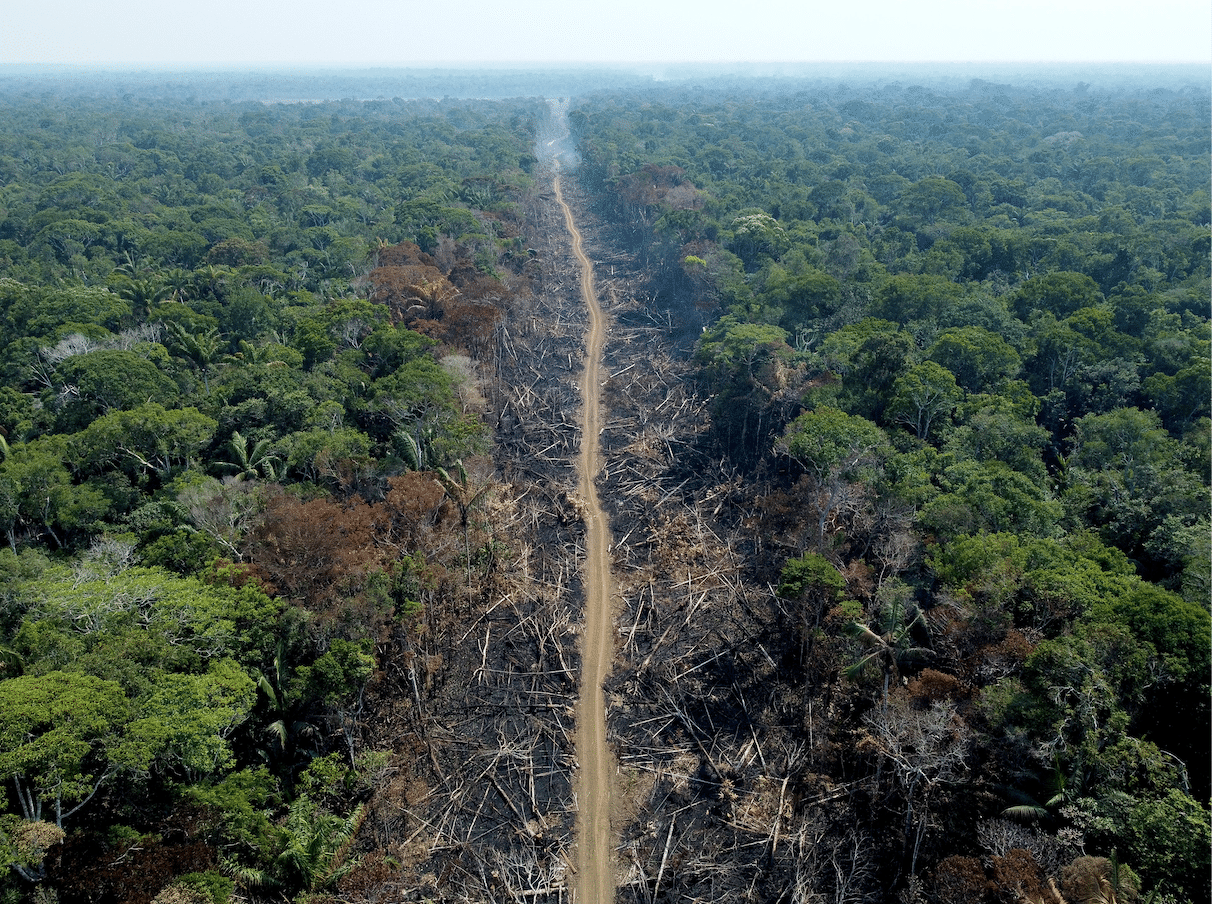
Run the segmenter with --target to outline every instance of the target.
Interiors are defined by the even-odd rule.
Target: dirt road
[[[615,769],[607,744],[603,685],[612,659],[612,585],[609,556],[610,540],[607,518],[600,505],[594,480],[599,468],[601,356],[605,335],[602,312],[596,294],[592,266],[583,249],[582,238],[562,193],[558,168],[554,180],[555,197],[561,207],[581,271],[580,290],[589,315],[584,368],[581,384],[583,407],[582,438],[579,461],[579,493],[584,501],[587,534],[584,572],[585,602],[582,673],[577,711],[576,752],[579,768],[576,783],[578,807],[576,898],[577,904],[611,904],[614,899],[614,839],[610,823],[612,783]]]

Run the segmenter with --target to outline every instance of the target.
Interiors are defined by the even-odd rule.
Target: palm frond
[[[847,678],[852,680],[858,677],[868,665],[880,658],[883,654],[885,650],[881,649],[868,654],[857,661],[846,666],[842,670],[842,674]]]
[[[267,890],[283,888],[283,883],[268,871],[231,862],[226,862],[223,869],[240,887],[250,889],[263,889]]]
[[[1000,814],[1003,817],[1020,823],[1031,824],[1046,818],[1049,814],[1047,808],[1036,804],[1020,804],[1003,809]]]
[[[279,719],[265,726],[265,733],[269,738],[271,742],[276,743],[279,749],[283,751],[286,747],[289,739],[289,734],[288,729],[284,720]]]
[[[24,672],[25,660],[18,652],[7,646],[0,646],[0,679],[20,676]]]
[[[854,636],[868,646],[882,647],[886,645],[885,640],[868,626],[860,622],[851,622],[847,627],[847,632]]]
[[[281,704],[277,692],[273,685],[265,675],[261,675],[256,682],[257,689],[261,691],[267,698],[275,710],[281,709]]]
[[[412,435],[403,430],[399,430],[394,434],[403,459],[412,471],[421,471],[422,454],[419,443]]]

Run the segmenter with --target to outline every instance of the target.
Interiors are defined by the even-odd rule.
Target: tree
[[[16,543],[17,527],[20,517],[20,488],[13,478],[3,471],[0,471],[0,527],[4,530],[11,551],[16,554]]]
[[[83,429],[96,417],[112,410],[126,410],[151,403],[169,406],[178,398],[178,388],[152,361],[131,351],[103,349],[69,358],[56,368],[57,397],[53,404],[59,409],[55,425],[64,433]]]
[[[212,663],[204,674],[163,673],[153,679],[153,691],[136,704],[137,716],[126,728],[127,745],[142,748],[139,759],[155,770],[180,775],[190,782],[231,769],[235,762],[228,738],[247,717],[255,701],[255,683],[233,659],[221,659]]]
[[[920,439],[928,439],[932,426],[955,409],[962,397],[954,376],[949,370],[931,360],[913,367],[894,383],[892,400],[889,405],[889,411],[896,422],[910,427]]]
[[[1143,580],[1126,580],[1121,583],[1118,593],[1101,595],[1093,606],[1092,615],[1109,623],[1126,626],[1138,641],[1150,644],[1152,649],[1161,660],[1161,673],[1152,678],[1159,685],[1192,681],[1204,687],[1212,664],[1206,636],[1212,626],[1205,606],[1188,602],[1178,595]]]
[[[323,707],[329,719],[340,732],[346,743],[348,757],[351,768],[355,765],[357,753],[356,745],[357,721],[363,710],[363,692],[375,668],[375,660],[360,645],[337,637],[330,643],[329,648],[309,666],[301,667],[297,670],[297,680],[307,698]]]
[[[203,376],[204,391],[209,394],[209,377],[212,370],[222,359],[224,343],[215,327],[211,327],[203,331],[194,331],[175,321],[167,321],[170,349],[174,355],[186,361]]]
[[[1197,420],[1209,417],[1209,401],[1212,397],[1212,379],[1207,360],[1200,359],[1181,369],[1172,376],[1162,373],[1151,374],[1144,381],[1143,387],[1147,397],[1151,400],[1171,430],[1177,430]]]
[[[1035,538],[1013,533],[982,533],[955,539],[937,548],[928,563],[948,596],[987,612],[990,619],[1013,617],[1014,623],[1025,630],[1052,637],[1070,628],[1075,620],[1091,612],[1100,600],[1122,594],[1125,580],[1134,575],[1134,567],[1121,552],[1107,547],[1092,534],[1073,532],[1059,538]]]
[[[1065,497],[1066,507],[1100,530],[1109,542],[1147,563],[1147,546],[1152,535],[1164,525],[1168,516],[1190,525],[1207,514],[1207,489],[1204,481],[1182,465],[1182,448],[1164,429],[1156,412],[1122,407],[1104,414],[1090,414],[1077,419],[1074,425],[1073,450],[1069,458]]]
[[[386,305],[373,303],[362,299],[340,299],[329,304],[323,314],[331,335],[341,348],[360,349],[366,337],[373,333],[378,325],[387,320],[389,313]]]
[[[232,479],[223,482],[207,477],[180,486],[177,492],[177,501],[184,507],[195,527],[211,537],[232,560],[241,561],[245,555],[242,542],[262,504],[251,486]]]
[[[969,392],[982,392],[1016,376],[1021,366],[1021,360],[1017,352],[999,336],[982,327],[969,326],[946,329],[928,350],[928,357],[954,374],[957,383]]]
[[[967,200],[961,187],[951,180],[935,176],[928,176],[914,183],[903,191],[898,203],[912,223],[934,226],[941,218],[953,222],[962,222],[970,217]]]
[[[49,851],[63,840],[65,832],[56,825],[43,821],[27,821],[14,814],[0,816],[0,877],[4,877],[4,870],[10,868],[30,884],[36,884],[46,877],[45,861]],[[8,804],[5,796],[0,790],[0,805]]]
[[[709,388],[716,393],[713,405],[713,427],[726,454],[740,461],[752,461],[767,451],[771,430],[777,429],[782,419],[771,406],[786,385],[789,373],[788,364],[793,351],[786,345],[787,333],[782,328],[765,324],[747,322],[727,314],[701,336],[696,354]]]
[[[395,371],[374,381],[368,406],[373,415],[372,428],[377,438],[386,439],[391,433],[402,430],[410,434],[422,449],[422,457],[437,463],[446,464],[470,450],[465,445],[477,432],[473,417],[465,417],[459,409],[454,388],[454,376],[427,354],[406,361]]]
[[[821,364],[833,372],[845,376],[861,366],[861,357],[869,353],[863,349],[869,341],[893,336],[900,331],[900,326],[894,322],[873,317],[867,317],[855,323],[848,324],[831,333],[822,340],[819,349]],[[880,363],[889,363],[893,372],[890,379],[894,379],[897,373],[904,367],[907,356],[913,347],[913,339],[907,336],[908,342],[902,349],[899,339],[889,350],[889,354],[880,354]]]
[[[864,418],[847,414],[835,408],[822,407],[800,415],[785,431],[782,443],[787,452],[807,473],[813,485],[816,515],[816,542],[823,545],[829,520],[844,506],[854,501],[855,485],[874,481],[889,450],[887,437],[876,425]]]
[[[14,543],[18,530],[28,536],[38,536],[44,532],[49,534],[56,547],[63,548],[74,532],[93,532],[100,520],[110,510],[110,503],[96,488],[87,484],[75,484],[63,462],[63,442],[58,436],[34,441],[12,449],[9,457],[0,464],[0,516],[7,522],[10,544]]]
[[[328,325],[318,317],[310,316],[302,319],[297,323],[290,345],[302,354],[305,368],[311,369],[319,363],[328,359],[338,347],[335,341],[329,333]]]
[[[232,865],[232,871],[239,884],[251,889],[278,891],[290,899],[304,892],[320,892],[330,888],[356,865],[356,860],[348,857],[347,846],[361,822],[364,809],[359,805],[346,819],[325,811],[304,794],[291,804],[281,835],[281,846],[268,869]]]
[[[719,370],[721,377],[734,368],[745,368],[750,376],[755,376],[754,368],[764,357],[763,353],[778,352],[786,348],[787,332],[778,326],[746,322],[728,314],[703,334],[695,357],[712,371]]]
[[[898,692],[883,705],[876,707],[862,719],[869,740],[890,768],[894,781],[901,791],[904,803],[903,858],[911,880],[917,876],[917,865],[922,843],[928,831],[934,799],[943,787],[960,779],[964,775],[969,737],[967,728],[957,716],[954,701],[943,701],[920,707]]]
[[[320,484],[339,485],[340,470],[344,462],[359,465],[371,463],[372,442],[367,435],[352,427],[340,427],[333,429],[315,429],[293,433],[282,441],[285,456],[286,474],[304,481]]]
[[[1035,347],[1034,355],[1029,356],[1025,375],[1031,383],[1033,389],[1040,395],[1069,387],[1082,367],[1090,361],[1092,351],[1088,342],[1067,323],[1058,319],[1048,311],[1033,319],[1030,334]]]
[[[760,258],[765,257],[779,258],[788,248],[790,243],[782,226],[772,217],[763,211],[744,212],[735,218],[730,225],[733,235],[730,249],[750,267],[755,266]]]
[[[300,603],[317,617],[314,627],[319,632],[348,631],[360,638],[377,632],[390,614],[390,605],[382,611],[363,611],[362,603],[376,610],[379,602],[361,597],[373,575],[382,572],[388,553],[376,542],[389,516],[386,511],[355,498],[343,504],[324,497],[304,502],[278,489],[268,495],[263,514],[247,539],[248,558],[264,581],[279,594]]]
[[[824,406],[804,413],[787,427],[783,440],[786,450],[818,483],[823,484],[833,475],[846,479],[858,479],[877,464],[879,456],[888,449],[887,437],[876,425],[864,418],[848,414],[835,408]]]
[[[1128,845],[1127,850],[1130,860],[1155,889],[1177,892],[1188,900],[1205,904],[1210,898],[1207,878],[1212,861],[1212,832],[1207,809],[1178,789],[1170,789],[1162,797],[1142,800],[1133,807],[1128,818]]]
[[[1035,729],[1037,757],[1061,775],[1068,800],[1087,797],[1098,800],[1113,792],[1162,793],[1180,781],[1177,764],[1154,745],[1130,733],[1142,714],[1155,664],[1148,645],[1137,640],[1125,626],[1083,620],[1070,634],[1040,643],[1027,658],[1023,671],[1024,684],[1032,696],[1032,709],[1023,721]]]
[[[921,522],[941,537],[950,538],[983,532],[1013,531],[1039,536],[1051,536],[1057,533],[1063,510],[1048,488],[1040,484],[1037,477],[1019,472],[1000,461],[976,461],[968,459],[957,462],[945,468],[936,478],[943,491],[923,505],[920,515]]]
[[[781,313],[778,323],[792,335],[812,329],[821,320],[834,314],[842,303],[842,290],[838,281],[825,272],[806,266],[788,272],[779,267],[773,268],[763,287],[762,303],[775,305]]]
[[[798,604],[799,614],[797,625],[800,634],[802,663],[808,667],[814,641],[824,619],[831,609],[842,602],[846,585],[845,580],[834,565],[817,553],[808,552],[786,562],[781,571],[778,596]]]
[[[882,318],[909,329],[913,332],[933,333],[939,321],[949,309],[958,304],[963,292],[962,287],[950,280],[939,276],[899,274],[894,276],[881,286],[875,300],[872,312],[874,316]]]
[[[231,658],[258,661],[267,651],[282,606],[251,584],[236,588],[215,580],[211,583],[195,578],[184,578],[159,569],[108,564],[95,560],[51,567],[20,584],[20,596],[29,608],[13,643],[26,659],[27,671],[39,673],[59,668],[102,674],[119,682],[128,696],[140,698],[152,691],[152,674],[205,671],[209,663]]]
[[[933,891],[940,904],[974,904],[984,900],[990,885],[980,860],[974,857],[952,854],[941,860],[934,870]]]
[[[155,402],[149,402],[128,411],[113,411],[96,419],[72,439],[69,447],[82,471],[100,471],[109,465],[127,465],[125,469],[135,480],[148,473],[166,482],[176,470],[189,468],[198,454],[210,443],[217,425],[215,421],[194,408],[168,409]]]
[[[54,671],[41,675],[25,675],[0,681],[0,776],[11,782],[25,820],[41,821],[45,810],[59,828],[94,796],[104,782],[113,778],[125,764],[122,757],[131,751],[120,744],[119,731],[129,718],[129,702],[117,683],[82,674]]]
[[[1022,383],[1005,385],[999,394],[980,394],[968,397],[955,413],[955,419],[959,424],[948,435],[943,445],[944,451],[954,454],[957,459],[969,458],[981,462],[993,460],[1000,461],[1014,470],[1027,475],[1042,485],[1047,479],[1043,456],[1050,437],[1047,431],[1035,422],[1040,407],[1039,402]]]
[[[239,431],[234,431],[226,447],[232,456],[232,461],[219,463],[220,467],[234,471],[236,480],[250,479],[262,476],[269,480],[273,480],[278,476],[274,465],[278,457],[272,450],[271,442],[267,439],[255,440],[243,437]]]
[[[130,305],[116,294],[99,286],[68,286],[45,288],[24,284],[12,279],[2,279],[0,283],[0,297],[6,310],[1,321],[6,342],[22,337],[34,337],[41,343],[52,342],[61,337],[64,324],[92,325],[113,333],[119,332],[131,319]]]
[[[1071,465],[1091,470],[1112,469],[1122,472],[1127,490],[1139,486],[1146,478],[1148,472],[1176,458],[1174,442],[1162,427],[1157,413],[1133,408],[1120,408],[1105,414],[1093,414],[1080,418],[1075,425],[1074,449],[1070,457]]]
[[[887,408],[892,400],[896,381],[902,378],[917,356],[917,349],[912,335],[905,329],[878,331],[862,342],[850,357],[849,366],[844,375],[843,384],[850,411],[882,424],[887,422]]]
[[[1015,292],[1011,300],[1012,307],[1019,318],[1025,321],[1032,320],[1037,313],[1051,314],[1060,321],[1079,309],[1098,305],[1104,301],[1102,293],[1093,279],[1082,273],[1061,271],[1033,277],[1023,282]]]

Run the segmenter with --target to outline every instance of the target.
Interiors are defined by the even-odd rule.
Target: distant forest
[[[687,441],[723,475],[712,515],[744,554],[744,580],[774,602],[761,644],[776,690],[794,705],[744,729],[805,752],[753,795],[774,794],[774,844],[756,854],[731,841],[735,870],[762,874],[727,900],[1207,904],[1210,900],[1210,596],[1212,100],[1204,74],[1142,69],[1088,82],[938,78],[685,73],[660,81],[623,72],[299,75],[0,74],[0,897],[5,902],[224,904],[231,900],[379,901],[391,880],[406,900],[516,900],[441,890],[450,874],[395,851],[387,808],[421,807],[447,763],[422,718],[388,738],[394,696],[426,712],[479,650],[455,648],[517,550],[488,501],[503,482],[496,430],[510,417],[512,337],[549,281],[541,233],[549,179],[536,144],[552,114],[543,94],[569,96],[579,198],[599,219],[599,241],[623,250],[707,414]],[[851,832],[855,850],[820,864],[777,843],[814,819]],[[711,879],[666,879],[633,900],[720,900]],[[739,820],[718,788],[704,805],[704,838],[723,838]],[[810,806],[822,784],[852,791]]]

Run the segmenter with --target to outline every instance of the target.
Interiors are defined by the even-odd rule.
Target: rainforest
[[[660,80],[614,71],[29,74],[0,70],[0,892],[4,904],[386,904],[392,902],[899,904],[1209,904],[1212,876],[1210,269],[1212,92],[1199,68],[1146,66],[1110,71],[1022,67],[981,78],[914,68],[773,77],[699,70]]]

